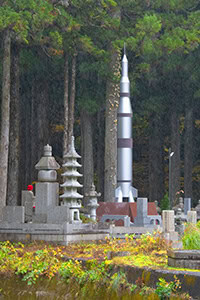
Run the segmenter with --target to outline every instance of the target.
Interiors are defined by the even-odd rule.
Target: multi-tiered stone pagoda
[[[82,176],[76,169],[81,167],[81,166],[77,161],[77,159],[82,157],[76,152],[74,145],[74,137],[72,136],[71,144],[69,150],[65,156],[64,157],[66,161],[63,165],[64,170],[65,170],[63,174],[62,175],[64,178],[64,183],[60,186],[64,188],[64,193],[60,196],[61,200],[62,198],[61,205],[70,207],[69,208],[70,214],[70,218],[69,222],[72,223],[77,223],[81,222],[79,210],[81,206],[81,199],[84,197],[76,191],[79,188],[83,186],[78,182],[78,178]]]

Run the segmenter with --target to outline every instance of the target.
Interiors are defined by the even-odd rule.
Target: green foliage
[[[163,300],[170,297],[173,292],[174,294],[177,290],[181,289],[180,281],[178,280],[176,276],[174,276],[174,281],[169,282],[169,283],[163,278],[159,278],[159,282],[156,284],[157,288],[156,287],[155,293],[159,296],[161,300]]]
[[[170,205],[169,200],[168,193],[166,193],[161,201],[160,207],[162,212],[164,210],[169,210],[170,209]]]
[[[199,221],[196,227],[194,224],[188,223],[187,222],[183,237],[182,238],[183,248],[189,250],[200,250],[200,223]]]

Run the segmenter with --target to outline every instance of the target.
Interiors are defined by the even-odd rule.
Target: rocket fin
[[[116,187],[115,194],[116,203],[117,202],[123,202],[122,195],[122,191],[120,185],[117,189]]]

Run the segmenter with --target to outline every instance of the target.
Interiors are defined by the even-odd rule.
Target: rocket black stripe
[[[121,92],[120,95],[120,97],[130,97],[130,93],[125,93]]]
[[[118,112],[117,117],[131,117],[134,115],[131,113],[119,113]]]
[[[127,183],[131,182],[131,180],[117,180],[117,183]]]
[[[118,138],[117,141],[117,148],[133,148],[133,143],[132,138]]]

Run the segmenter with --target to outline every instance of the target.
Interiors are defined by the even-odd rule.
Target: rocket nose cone
[[[128,62],[128,60],[126,54],[124,54],[123,57],[122,62]]]

